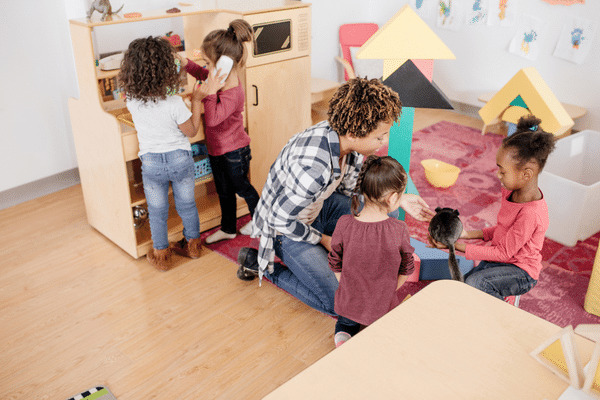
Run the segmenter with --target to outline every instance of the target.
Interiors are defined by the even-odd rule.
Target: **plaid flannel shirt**
[[[320,196],[341,174],[339,136],[329,125],[326,120],[304,131],[293,136],[284,147],[272,165],[253,218],[253,228],[252,237],[260,237],[258,256],[260,282],[265,271],[273,272],[274,262],[274,251],[273,242],[277,234],[284,235],[294,240],[318,244],[322,234],[312,227],[298,220],[299,212],[317,200]],[[364,157],[354,151],[347,155],[348,170],[336,191],[350,197],[353,193]]]

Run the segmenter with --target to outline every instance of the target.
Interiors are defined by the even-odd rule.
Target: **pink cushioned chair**
[[[345,24],[340,27],[339,32],[339,38],[342,56],[343,57],[335,57],[336,60],[341,63],[344,68],[344,76],[345,80],[351,79],[356,77],[352,63],[350,47],[360,47],[379,29],[377,24],[373,23],[356,23],[354,24]]]

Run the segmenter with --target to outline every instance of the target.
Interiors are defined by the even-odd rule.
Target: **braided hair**
[[[542,120],[532,115],[528,115],[520,118],[518,122],[516,131],[514,134],[503,139],[502,144],[503,149],[513,150],[512,156],[517,162],[517,166],[521,169],[528,161],[535,161],[539,167],[539,172],[543,169],[549,155],[555,148],[555,138],[553,134],[544,131],[540,125]]]
[[[398,121],[400,117],[402,104],[397,93],[385,85],[378,79],[367,79],[358,77],[350,80],[343,84],[335,93],[329,103],[328,114],[328,120],[330,125],[339,135],[344,136],[349,133],[353,136],[360,137],[365,137],[375,130],[380,122],[391,123]]]
[[[358,209],[360,205],[358,195],[363,194],[365,202],[369,201],[379,205],[384,205],[384,196],[390,193],[403,193],[407,184],[407,174],[401,164],[396,160],[389,156],[380,157],[375,155],[370,155],[364,162],[358,177],[355,189],[355,194],[352,198],[351,205],[351,211],[354,216],[359,216]]]

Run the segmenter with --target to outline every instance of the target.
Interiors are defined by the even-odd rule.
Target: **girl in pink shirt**
[[[457,250],[465,252],[467,259],[484,260],[464,276],[466,283],[500,299],[523,294],[533,288],[537,282],[542,266],[541,252],[549,220],[547,206],[542,193],[538,186],[538,175],[542,170],[550,153],[554,150],[555,140],[553,135],[542,130],[540,126],[541,120],[533,116],[520,118],[515,133],[504,139],[496,157],[498,168],[497,175],[502,185],[502,200],[497,219],[497,225],[481,230],[463,231],[461,239],[481,239],[492,242],[490,246],[459,243],[454,244]],[[430,238],[431,244],[439,248],[445,247]]]
[[[239,72],[244,65],[247,57],[244,42],[253,41],[253,30],[245,20],[237,19],[230,23],[228,29],[214,30],[205,37],[201,48],[203,61],[207,64],[207,68],[202,67],[187,59],[182,60],[187,72],[202,82],[199,89],[204,107],[204,117],[207,148],[217,193],[219,197],[221,212],[221,229],[206,238],[207,244],[226,239],[236,238],[237,203],[236,194],[246,201],[252,216],[259,200],[259,195],[248,179],[249,166],[251,158],[250,147],[250,138],[244,129],[242,113],[244,109],[245,95],[239,77]],[[217,62],[224,55],[234,60],[233,67],[227,76],[222,70],[215,71]],[[251,234],[252,226],[250,222],[239,231],[247,235]]]

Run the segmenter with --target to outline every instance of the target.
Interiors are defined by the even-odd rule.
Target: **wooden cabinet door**
[[[246,69],[246,106],[248,118],[248,132],[251,139],[251,145],[252,158],[250,171],[252,184],[260,194],[267,178],[270,167],[283,147],[293,135],[306,129],[311,126],[310,101],[311,76],[310,71],[310,57],[307,56],[263,65]]]

